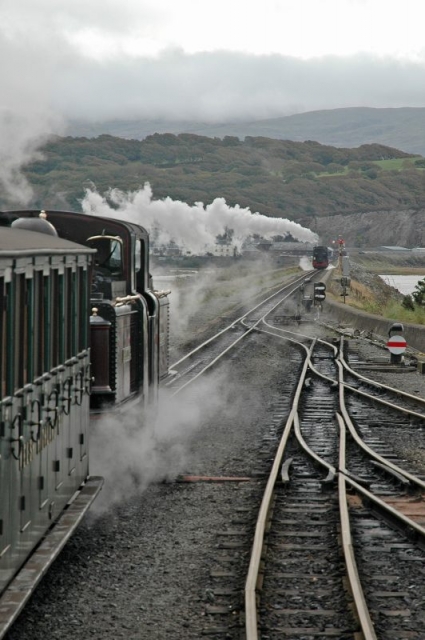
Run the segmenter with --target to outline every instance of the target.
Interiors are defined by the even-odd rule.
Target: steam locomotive
[[[326,269],[329,265],[329,254],[327,246],[316,246],[313,248],[312,265],[314,269]]]
[[[104,479],[89,475],[89,436],[91,419],[107,411],[118,411],[125,405],[136,402],[141,412],[156,402],[160,380],[168,374],[169,293],[154,290],[149,270],[149,239],[145,228],[124,221],[64,211],[43,212],[28,210],[0,212],[0,636],[5,634],[44,573],[79,523],[101,488]]]

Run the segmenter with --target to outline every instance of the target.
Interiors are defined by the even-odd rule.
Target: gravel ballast
[[[112,428],[114,439],[105,442],[112,460],[116,452],[119,468],[104,467],[106,480],[102,498],[85,520],[40,584],[24,612],[8,635],[6,640],[77,639],[200,640],[206,628],[215,622],[207,612],[213,598],[211,594],[211,573],[219,562],[219,534],[226,528],[237,504],[243,510],[261,490],[254,474],[259,466],[258,451],[273,419],[275,403],[290,393],[287,381],[291,364],[288,348],[265,335],[247,340],[226,365],[218,367],[208,381],[189,391],[183,400],[170,401],[158,434],[139,441],[146,451],[135,456],[122,446],[127,432]],[[228,295],[221,303],[217,291],[208,310],[205,305],[190,325],[191,336],[201,340],[200,326],[209,318],[215,331],[230,308]],[[414,372],[399,374],[379,374],[383,381],[423,396],[425,392],[425,377]],[[254,476],[254,481],[194,483],[176,481],[183,474],[206,476]],[[239,639],[238,616],[243,593],[235,595],[234,625],[224,637]],[[247,568],[247,553],[234,550],[232,570],[240,574]],[[374,359],[374,345],[363,343],[358,347],[365,359]],[[176,355],[184,348],[182,333],[174,345]],[[380,379],[374,371],[369,377]]]
[[[8,640],[38,640],[43,637],[74,640],[78,638],[126,638],[151,640],[200,638],[207,623],[205,611],[210,591],[210,572],[216,565],[218,533],[223,530],[234,512],[235,505],[242,507],[252,502],[252,492],[258,491],[257,482],[218,483],[181,483],[171,481],[178,473],[214,476],[248,476],[258,467],[257,453],[264,429],[265,419],[274,401],[284,391],[285,347],[277,349],[272,340],[265,336],[258,341],[251,340],[230,364],[216,370],[207,387],[215,397],[208,416],[191,427],[189,436],[182,435],[174,445],[177,459],[166,457],[174,471],[162,473],[169,480],[162,483],[160,478],[139,492],[137,474],[129,496],[97,517],[93,509],[42,581],[26,609],[9,634]],[[206,387],[202,386],[201,398],[192,393],[186,403],[205,404]],[[247,558],[238,563],[246,571]],[[107,473],[104,492],[109,492]],[[129,473],[124,466],[122,474]]]

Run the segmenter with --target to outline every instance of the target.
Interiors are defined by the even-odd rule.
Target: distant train
[[[141,411],[156,402],[159,382],[168,372],[169,307],[167,293],[154,290],[149,272],[149,240],[147,232],[140,226],[118,220],[62,211],[49,212],[47,221],[44,212],[32,211],[0,212],[0,593],[0,638],[5,634],[46,569],[66,542],[102,486],[103,480],[89,475],[89,435],[91,418],[136,402]]]
[[[312,261],[312,265],[314,269],[326,269],[329,265],[329,252],[327,246],[315,246],[313,249]]]

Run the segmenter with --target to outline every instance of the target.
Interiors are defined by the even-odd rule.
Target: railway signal
[[[406,339],[403,337],[404,329],[403,324],[398,322],[393,324],[390,328],[388,332],[389,337],[386,345],[390,353],[390,362],[393,364],[400,364],[402,359],[402,355],[406,349],[407,345]]]
[[[325,284],[320,282],[321,283],[314,283],[314,299],[320,301],[325,300],[326,296],[326,286]]]
[[[407,343],[404,337],[400,335],[392,335],[388,340],[386,345],[389,350],[391,354],[397,355],[401,355],[406,349]]]

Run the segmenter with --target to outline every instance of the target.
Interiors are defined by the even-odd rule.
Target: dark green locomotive
[[[6,632],[47,567],[68,539],[101,487],[103,479],[89,476],[89,434],[91,417],[104,411],[117,411],[127,403],[137,403],[141,412],[157,400],[159,380],[168,373],[168,300],[166,292],[154,291],[149,273],[149,237],[142,227],[122,221],[68,212],[48,212],[48,221],[38,210],[0,213],[0,575],[0,638]]]

